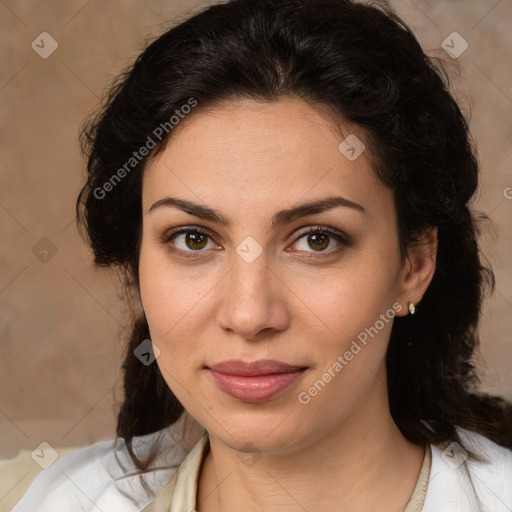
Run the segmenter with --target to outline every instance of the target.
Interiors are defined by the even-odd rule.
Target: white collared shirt
[[[143,512],[163,490],[169,494],[169,512],[191,512],[195,509],[199,471],[208,438],[206,430],[185,412],[180,419],[168,429],[134,439],[134,451],[143,457],[155,442],[161,444],[153,468],[143,476],[150,493],[145,491],[140,475],[135,474],[135,467],[121,439],[101,442],[79,450],[58,460],[37,476],[24,496],[11,512]],[[489,463],[474,461],[465,458],[465,453],[457,444],[443,451],[431,444],[432,456],[429,483],[422,512],[512,512],[512,451],[496,444],[481,435],[462,429],[457,430],[466,448],[487,459]],[[188,425],[188,421],[193,421],[192,430]]]

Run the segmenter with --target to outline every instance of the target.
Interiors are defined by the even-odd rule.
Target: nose
[[[263,332],[267,335],[273,331],[283,331],[288,327],[290,320],[287,298],[287,288],[283,282],[269,265],[265,250],[257,259],[251,262],[246,261],[236,253],[233,265],[224,281],[217,313],[217,324],[222,330],[231,332],[247,340],[254,340],[261,339]]]

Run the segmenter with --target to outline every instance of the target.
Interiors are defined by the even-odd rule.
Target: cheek
[[[309,289],[309,302],[305,301],[321,320],[318,330],[313,327],[305,336],[315,340],[314,356],[318,364],[300,390],[303,394],[297,397],[300,404],[304,405],[309,404],[311,412],[316,411],[320,414],[323,407],[332,407],[340,416],[352,409],[375,381],[376,377],[384,362],[388,341],[396,312],[394,308],[396,287],[395,272],[391,257],[364,257],[360,254],[338,272],[331,275],[334,279],[317,282],[320,286],[313,287],[304,280],[299,285],[299,289]]]
[[[186,271],[180,271],[178,267],[170,265],[166,252],[143,241],[140,254],[139,271],[140,294],[145,313],[154,341],[161,341],[174,330],[181,328],[189,322],[194,313],[194,307],[201,299],[204,293],[190,277],[191,274]]]
[[[183,333],[184,327],[192,331],[194,310],[193,305],[198,301],[197,294],[187,281],[179,276],[169,272],[169,268],[156,251],[147,250],[142,246],[140,256],[139,273],[140,293],[145,315],[149,326],[150,338],[160,351],[156,361],[161,373],[169,388],[182,404],[188,404],[189,397],[183,391],[190,388],[190,377],[193,369],[192,365],[194,354],[199,349],[194,345],[196,337]]]
[[[165,276],[162,276],[160,265],[158,260],[143,241],[141,248],[139,264],[139,281],[140,293],[145,315],[149,325],[152,336],[156,343],[156,338],[160,338],[161,332],[165,331],[164,321],[169,311],[168,296],[166,292],[166,281]],[[167,326],[168,330],[172,324]]]
[[[385,279],[378,280],[370,274],[357,273],[323,287],[321,293],[317,290],[314,296],[316,304],[311,306],[322,320],[318,330],[314,327],[308,332],[304,332],[304,337],[314,341],[312,352],[316,365],[311,373],[298,391],[296,398],[300,411],[308,411],[309,418],[325,416],[325,410],[329,409],[333,413],[328,421],[337,422],[354,410],[375,382],[382,380],[381,368],[384,363],[387,346],[395,314],[392,290],[394,284]]]
[[[139,270],[140,294],[152,341],[161,350],[157,362],[165,379],[173,391],[178,391],[174,378],[183,383],[203,362],[204,350],[200,342],[206,337],[200,333],[207,324],[207,319],[211,313],[211,300],[214,289],[216,275],[211,269],[202,271],[171,264],[166,251],[142,244],[141,248]]]
[[[346,279],[323,287],[321,293],[317,289],[315,297],[311,297],[308,305],[321,321],[310,324],[307,337],[315,340],[317,361],[319,361],[318,372],[322,373],[333,366],[340,356],[345,356],[346,362],[342,360],[344,378],[337,377],[338,382],[350,375],[357,380],[364,377],[360,374],[357,378],[358,369],[367,368],[377,369],[384,357],[394,317],[393,302],[387,283],[369,279],[363,280],[359,275],[352,280]]]
[[[392,307],[395,300],[397,285],[394,268],[383,259],[357,254],[347,260],[346,265],[334,270],[323,279],[314,281],[302,278],[296,284],[297,293],[308,307],[322,320],[325,330],[337,339],[346,341],[355,337],[361,332],[373,325],[390,309],[388,316],[394,317]]]

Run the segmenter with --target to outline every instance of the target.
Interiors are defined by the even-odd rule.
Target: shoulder
[[[432,454],[432,462],[430,480],[426,498],[424,512],[488,512],[510,512],[512,508],[512,450],[497,444],[482,435],[463,429],[457,428],[462,443],[452,443],[446,447],[431,446]]]
[[[166,429],[151,434],[134,438],[133,447],[136,454],[143,457],[156,446],[158,449],[157,456],[149,471],[140,476],[128,453],[124,440],[120,438],[103,441],[81,449],[56,461],[36,477],[23,497],[11,512],[56,512],[109,511],[138,512],[148,504],[170,479],[187,454],[186,449],[170,435],[170,431]]]
[[[505,510],[509,512],[512,508],[512,450],[497,444],[480,434],[461,429],[459,433],[465,449],[475,454],[480,460],[467,459],[468,472],[475,484],[479,494],[488,503],[495,504],[490,509],[494,511]]]
[[[512,469],[512,449],[507,448],[499,445],[482,435],[465,429],[458,429],[459,435],[465,447],[476,454],[479,458],[486,459],[474,467],[486,467],[491,471],[500,472],[501,469],[511,471]]]

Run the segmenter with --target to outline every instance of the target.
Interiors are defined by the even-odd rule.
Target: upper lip
[[[209,367],[211,370],[222,373],[239,376],[249,376],[266,375],[280,373],[289,373],[307,368],[304,366],[297,366],[274,360],[266,359],[252,362],[247,362],[240,360],[229,360],[218,363]]]

